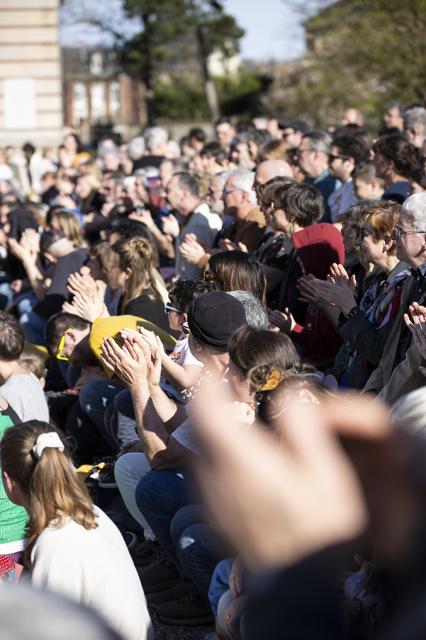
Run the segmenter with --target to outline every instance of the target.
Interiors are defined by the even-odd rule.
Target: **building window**
[[[73,97],[72,104],[73,106],[72,121],[74,124],[80,122],[80,121],[89,117],[88,101],[87,96],[86,85],[83,83],[75,83],[73,86]]]
[[[110,115],[113,120],[119,120],[120,116],[120,86],[118,82],[111,82],[109,86],[109,95]]]
[[[95,122],[104,119],[106,115],[105,87],[103,82],[99,82],[91,84],[91,116],[92,122]]]

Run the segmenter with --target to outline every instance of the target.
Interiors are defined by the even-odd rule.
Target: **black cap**
[[[296,131],[299,131],[305,134],[309,131],[309,127],[308,127],[307,123],[301,120],[291,120],[293,121],[284,122],[280,121],[279,123],[279,127],[280,129],[291,128]]]
[[[224,292],[220,291],[213,291],[202,295],[192,302],[189,310],[188,319],[188,323],[190,331],[193,337],[201,344],[219,352],[224,353],[228,352],[228,347],[229,341],[233,333],[241,326],[247,324],[244,306],[236,299]]]

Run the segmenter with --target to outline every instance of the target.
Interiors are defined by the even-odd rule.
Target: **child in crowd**
[[[171,354],[167,354],[160,340],[156,340],[155,335],[151,332],[139,326],[139,331],[146,340],[155,348],[157,341],[161,349],[163,377],[161,383],[162,389],[171,397],[179,402],[183,401],[180,391],[193,386],[199,377],[203,364],[191,352],[189,346],[189,329],[187,319],[189,308],[192,301],[208,291],[213,290],[213,286],[206,282],[194,280],[178,280],[169,291],[169,304],[164,306],[168,317],[169,326],[172,332],[182,332]],[[125,330],[121,333],[123,338],[130,334]]]
[[[20,357],[19,362],[22,367],[38,379],[42,388],[44,389],[46,381],[46,367],[45,358],[43,358],[42,354],[36,353],[37,352],[24,351]]]
[[[36,419],[47,421],[49,417],[48,407],[44,395],[42,386],[36,376],[21,364],[20,358],[24,350],[25,340],[24,332],[18,322],[6,313],[0,312],[0,392],[17,414],[21,421]]]
[[[99,508],[94,506],[86,488],[79,480],[60,435],[53,426],[41,421],[30,421],[7,430],[1,443],[1,464],[4,486],[10,500],[26,509],[29,515],[28,534],[24,557],[25,566],[31,571],[32,584],[61,593],[100,612],[121,637],[127,640],[145,640],[152,637],[152,629],[144,595],[138,576],[121,534],[112,522]]]
[[[380,200],[384,192],[384,183],[383,179],[377,176],[374,163],[368,162],[355,167],[352,176],[354,191],[358,199],[363,200]]]

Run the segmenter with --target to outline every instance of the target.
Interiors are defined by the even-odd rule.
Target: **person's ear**
[[[2,475],[3,483],[6,493],[10,500],[13,494],[14,482],[7,473],[6,471],[2,471]]]
[[[132,268],[131,267],[127,267],[125,271],[125,274],[126,280],[130,278],[133,272]]]
[[[388,253],[395,243],[395,241],[388,235],[387,234],[383,240],[383,253]]]

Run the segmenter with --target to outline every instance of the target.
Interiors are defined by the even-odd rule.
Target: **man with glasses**
[[[381,396],[391,404],[404,394],[424,384],[424,378],[418,369],[423,362],[422,357],[413,343],[411,334],[404,321],[404,316],[408,313],[409,307],[414,301],[424,305],[426,294],[426,193],[420,193],[410,196],[404,203],[400,217],[393,233],[393,238],[396,242],[396,256],[411,267],[412,275],[406,281],[402,291],[400,307],[393,328],[385,345],[382,358],[375,376],[370,378],[366,385],[365,390],[381,390]]]
[[[279,126],[282,132],[281,137],[288,145],[291,149],[295,149],[299,148],[304,136],[308,131],[308,125],[304,121],[300,120],[294,120],[287,123],[280,123]]]
[[[357,201],[353,186],[352,177],[353,171],[358,164],[368,161],[369,157],[369,151],[362,139],[354,135],[341,135],[334,139],[328,161],[329,163],[329,175],[341,181],[341,186],[334,191],[329,197],[328,202],[332,222],[338,221],[341,215],[343,215],[350,205]]]
[[[319,130],[309,132],[305,134],[298,150],[297,154],[300,167],[307,177],[307,183],[314,184],[323,197],[326,210],[326,212],[322,222],[328,222],[331,220],[328,205],[328,200],[332,193],[340,186],[340,182],[329,173],[329,157],[332,140],[329,134],[324,131]]]
[[[231,248],[233,243],[238,246],[238,242],[244,244],[249,252],[255,251],[263,238],[266,225],[264,215],[260,210],[256,203],[256,194],[254,190],[254,182],[255,176],[254,172],[243,170],[235,170],[227,179],[223,193],[223,198],[226,212],[234,218],[234,222],[228,228],[225,233],[223,242],[229,241],[228,246],[223,248]]]

